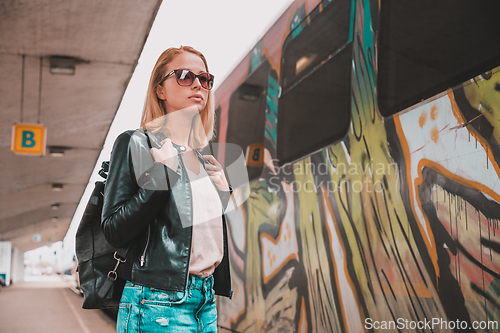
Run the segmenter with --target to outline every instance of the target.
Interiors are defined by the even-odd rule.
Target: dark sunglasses
[[[160,81],[159,86],[169,77],[174,74],[176,78],[177,83],[181,86],[191,86],[194,82],[197,77],[200,83],[203,88],[208,90],[212,89],[214,80],[214,75],[206,72],[203,72],[199,74],[196,74],[189,70],[185,69],[177,69],[172,71],[168,74]]]

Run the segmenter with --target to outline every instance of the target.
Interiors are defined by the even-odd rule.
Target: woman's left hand
[[[223,170],[219,162],[211,155],[203,155],[202,158],[204,159],[207,172],[210,178],[216,186],[219,191],[229,191],[230,189]]]

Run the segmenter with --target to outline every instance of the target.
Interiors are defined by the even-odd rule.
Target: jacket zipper
[[[187,292],[187,290],[189,282],[189,267],[191,251],[192,243],[192,236],[193,230],[191,225],[191,231],[189,244],[188,263],[186,275],[185,286],[184,292]],[[186,169],[180,151],[178,151],[179,166],[182,168]],[[204,165],[204,163],[203,162],[203,167],[206,169]],[[187,176],[187,171],[185,171],[186,173]],[[192,213],[191,216],[193,216]]]
[[[149,244],[150,238],[150,225],[148,225],[148,233],[146,245],[143,252],[142,256],[140,258],[140,266],[143,267],[145,263],[145,258],[147,249]]]

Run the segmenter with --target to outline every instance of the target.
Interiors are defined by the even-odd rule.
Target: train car
[[[427,0],[334,0],[328,1],[296,0],[216,90],[218,142],[238,144],[245,151],[250,184],[233,191],[234,210],[228,213],[233,298],[218,300],[220,332],[376,332],[385,330],[404,332],[450,332],[457,331],[498,332],[500,317],[500,92],[499,1]],[[231,165],[223,150],[218,151],[218,160]]]

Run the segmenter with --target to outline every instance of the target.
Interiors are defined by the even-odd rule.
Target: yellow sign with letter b
[[[41,156],[45,154],[46,133],[46,129],[43,125],[35,124],[15,123],[13,127],[12,143],[11,148],[12,152],[16,154],[33,155]]]
[[[255,144],[251,144],[247,146],[246,157],[246,162],[247,166],[252,166],[259,167],[263,165],[264,148],[264,144],[262,143],[257,143]]]

